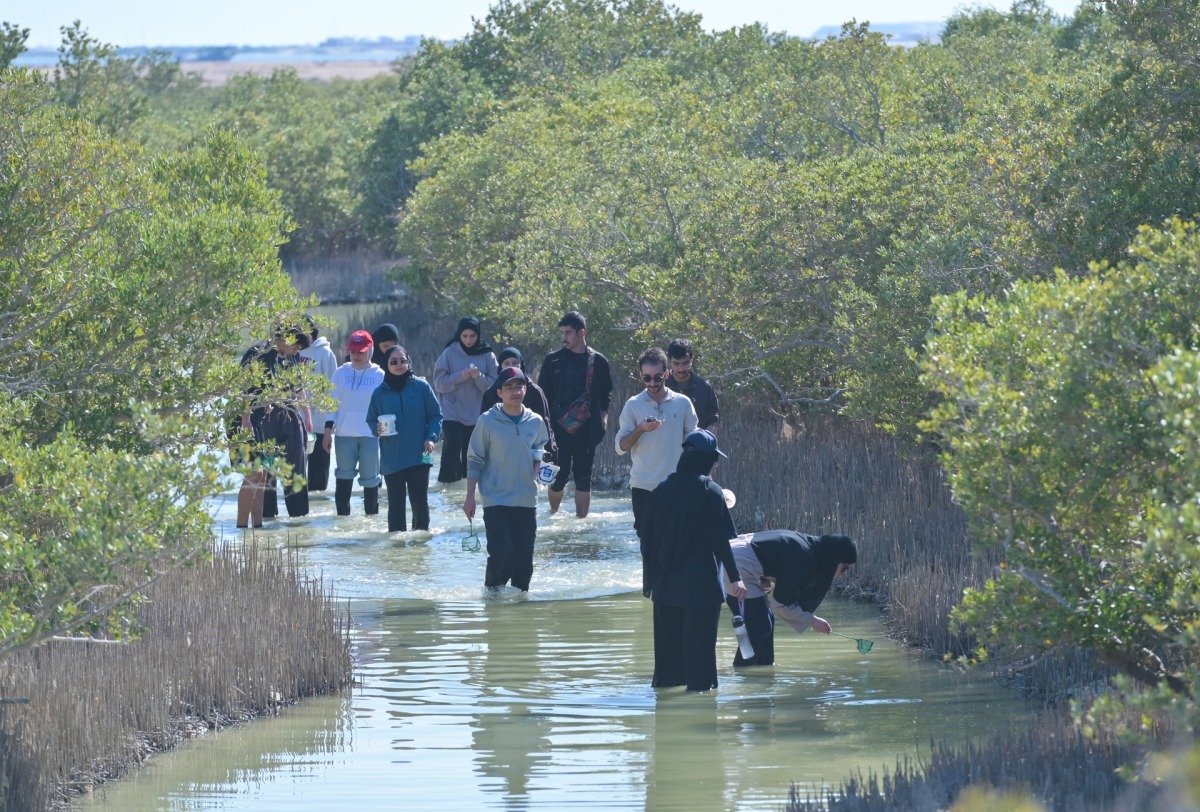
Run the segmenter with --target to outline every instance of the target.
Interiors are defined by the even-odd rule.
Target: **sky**
[[[449,40],[469,33],[473,18],[486,18],[490,0],[5,0],[0,19],[30,30],[29,47],[57,47],[60,40],[59,28],[79,19],[92,38],[118,46],[269,45],[314,45],[329,37],[403,38],[414,34]],[[1012,3],[993,0],[847,0],[831,3],[806,0],[680,0],[669,4],[702,15],[705,28],[717,31],[761,21],[770,31],[808,37],[823,26],[838,25],[851,19],[880,23],[940,21],[964,7],[986,6],[1007,9]],[[1047,0],[1047,7],[1061,15],[1072,14],[1079,0]]]

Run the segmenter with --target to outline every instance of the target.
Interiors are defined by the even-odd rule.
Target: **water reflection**
[[[478,712],[471,723],[473,760],[481,787],[486,791],[499,793],[505,800],[505,808],[523,809],[529,806],[529,777],[532,770],[547,763],[549,746],[549,726],[547,717],[532,711],[529,705],[531,694],[544,681],[539,669],[541,634],[534,627],[512,639],[501,631],[508,620],[497,616],[498,611],[528,615],[527,607],[501,607],[493,604],[484,606],[481,615],[484,637],[482,662],[469,672],[471,681],[478,689]],[[518,628],[526,624],[518,620]]]
[[[711,809],[734,808],[733,798],[727,796],[727,778],[720,738],[728,734],[718,722],[718,707],[715,695],[689,695],[682,689],[667,689],[660,692],[652,719],[651,754],[646,771],[644,809],[648,812],[675,809]]]
[[[229,810],[428,809],[562,810],[573,805],[593,810],[779,809],[793,783],[811,791],[926,751],[931,736],[965,736],[964,717],[976,734],[1026,720],[1032,711],[1001,689],[933,665],[884,638],[875,608],[831,600],[822,606],[840,632],[878,640],[870,655],[859,654],[852,640],[784,631],[776,635],[777,665],[733,672],[735,638],[724,614],[719,641],[719,691],[703,695],[649,688],[652,667],[651,604],[640,596],[640,566],[625,494],[597,494],[588,520],[547,516],[542,508],[531,593],[486,598],[482,586],[485,555],[460,549],[469,526],[460,511],[462,485],[431,489],[432,531],[389,535],[378,517],[335,517],[331,499],[315,496],[311,517],[283,521],[257,542],[294,545],[307,565],[349,598],[356,623],[356,659],[361,685],[346,697],[316,699],[270,719],[204,739],[178,752],[155,757],[135,779],[114,784],[90,807],[123,810]],[[218,521],[232,522],[232,507],[216,504]]]

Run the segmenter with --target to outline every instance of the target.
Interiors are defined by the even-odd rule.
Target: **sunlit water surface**
[[[868,656],[847,639],[779,629],[775,667],[734,671],[730,665],[736,645],[725,613],[719,640],[720,689],[700,696],[649,687],[653,665],[651,604],[640,596],[640,565],[626,494],[597,494],[590,517],[548,516],[542,502],[532,592],[485,596],[482,584],[486,552],[464,552],[461,541],[471,530],[460,509],[464,488],[432,485],[433,532],[387,534],[384,516],[364,518],[357,491],[351,518],[337,518],[330,494],[314,495],[309,518],[280,520],[256,537],[260,542],[297,547],[306,565],[348,600],[356,623],[357,687],[345,695],[309,700],[274,717],[201,738],[152,759],[133,777],[112,784],[82,806],[90,809],[153,810],[511,809],[668,810],[778,810],[795,783],[802,794],[927,753],[931,736],[958,740],[1026,721],[1034,711],[1004,689],[923,659],[884,638],[877,609],[830,598],[820,610],[839,632],[876,641]],[[223,532],[235,537],[233,491],[213,504]]]

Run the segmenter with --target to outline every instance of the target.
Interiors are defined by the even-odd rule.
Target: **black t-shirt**
[[[668,388],[689,398],[692,402],[697,415],[699,428],[708,428],[718,423],[718,406],[714,388],[704,378],[692,373],[685,387],[671,376],[667,377],[665,384]]]
[[[545,394],[549,405],[551,420],[557,428],[557,422],[573,401],[585,392],[589,353],[593,358],[593,373],[590,398],[591,416],[586,427],[576,436],[582,436],[585,430],[591,442],[598,442],[605,435],[600,414],[609,410],[613,386],[609,364],[603,355],[591,349],[582,353],[575,353],[564,347],[547,355],[543,362],[537,381]]]
[[[280,372],[305,362],[305,359],[298,355],[285,356],[280,354],[270,343],[262,342],[251,347],[243,355],[240,362],[242,367],[248,367],[253,364],[262,365],[262,380],[276,377]],[[263,390],[263,386],[256,382],[248,388],[247,393],[257,397]],[[255,414],[265,411],[265,405],[259,404],[258,408],[253,410]],[[284,403],[278,405],[294,407],[294,404]]]

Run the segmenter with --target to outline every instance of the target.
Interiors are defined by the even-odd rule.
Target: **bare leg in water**
[[[256,527],[262,527],[263,521],[263,502],[265,491],[265,486],[270,474],[266,471],[257,471],[245,476],[238,494],[237,521],[237,528]]]

